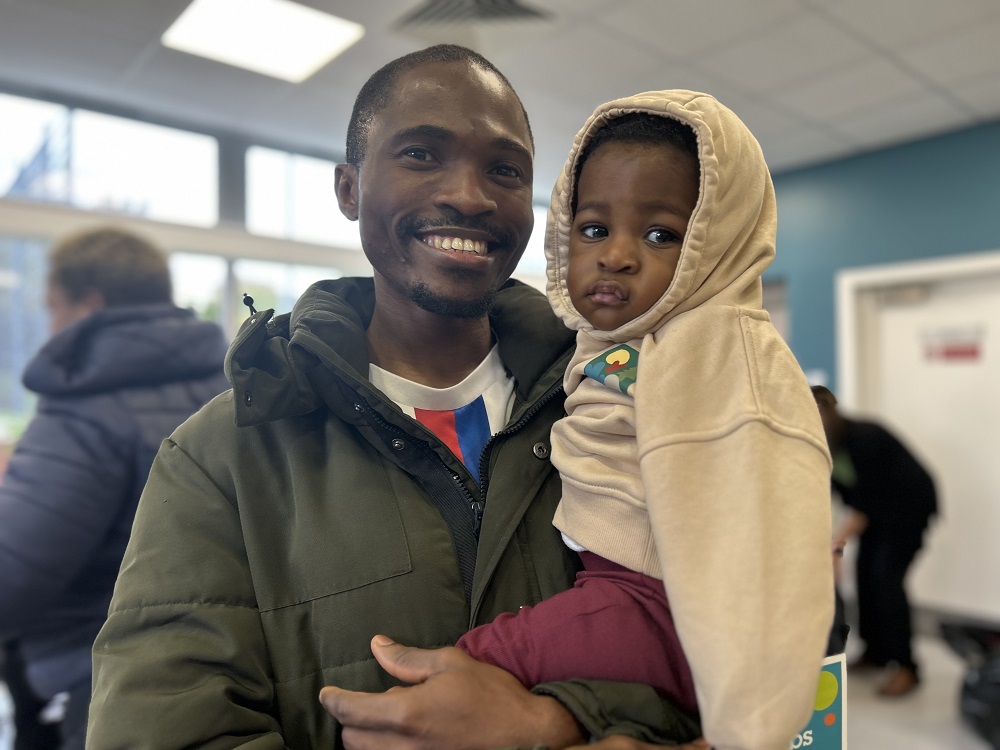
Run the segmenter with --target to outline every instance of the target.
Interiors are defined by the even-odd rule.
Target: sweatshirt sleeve
[[[786,750],[790,739],[808,722],[834,609],[828,488],[824,480],[825,458],[815,447],[776,431],[759,421],[752,421],[720,439],[654,447],[641,458],[646,487],[669,488],[669,501],[649,497],[649,512],[674,621],[693,673],[705,737],[718,750]]]
[[[653,535],[675,624],[693,674],[705,738],[718,750],[784,750],[809,719],[833,617],[834,589],[831,551],[830,460],[816,404],[796,360],[765,317],[713,312],[710,317],[693,317],[659,338],[664,347],[647,359],[639,373],[637,401],[661,397],[658,409],[637,409],[639,460]]]

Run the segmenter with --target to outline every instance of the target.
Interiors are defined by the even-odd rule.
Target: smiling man
[[[578,564],[551,524],[561,485],[548,459],[549,428],[563,413],[562,375],[574,341],[539,292],[509,280],[532,230],[532,141],[527,116],[509,83],[489,62],[466,48],[439,45],[398,59],[377,72],[361,90],[349,125],[347,163],[337,167],[337,195],[342,212],[358,222],[375,278],[321,281],[304,293],[289,315],[254,314],[230,349],[226,368],[234,387],[177,430],[162,446],[144,493],[108,619],[94,650],[96,677],[88,747],[481,748],[542,743],[557,749],[639,725],[649,740],[697,737],[696,726],[645,686],[581,681],[543,685],[530,692],[503,670],[477,662],[450,646],[470,628],[569,587]],[[384,693],[402,681],[416,685]]]

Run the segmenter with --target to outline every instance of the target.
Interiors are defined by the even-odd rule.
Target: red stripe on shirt
[[[458,459],[464,463],[464,459],[458,439],[454,411],[439,411],[414,408],[415,419],[436,434],[452,451]]]

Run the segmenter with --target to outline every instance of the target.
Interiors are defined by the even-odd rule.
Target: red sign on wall
[[[984,328],[976,326],[939,329],[934,331],[924,331],[923,336],[925,358],[929,361],[977,361],[981,358]]]

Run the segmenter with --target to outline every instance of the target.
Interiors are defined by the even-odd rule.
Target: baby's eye
[[[583,236],[589,239],[595,239],[604,238],[608,236],[607,228],[597,225],[590,225],[582,228],[580,231]]]
[[[657,228],[647,232],[645,239],[655,244],[667,244],[681,241],[681,237],[673,231],[661,228]]]

